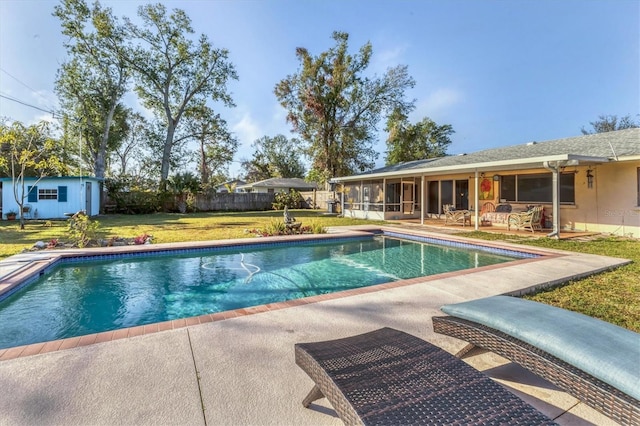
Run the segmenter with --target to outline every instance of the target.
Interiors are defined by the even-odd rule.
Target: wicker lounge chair
[[[295,344],[295,362],[315,381],[315,385],[302,404],[307,408],[312,402],[326,396],[344,424],[376,424],[380,425],[421,424],[508,424],[513,425],[554,424],[548,418],[482,373],[445,351],[409,334],[390,328],[383,328],[375,331],[347,338],[323,342]]]
[[[532,233],[537,230],[541,231],[542,229],[541,223],[543,208],[542,206],[537,206],[526,212],[516,213],[510,213],[507,219],[508,230],[510,230],[513,225],[518,229],[522,228],[531,230]]]
[[[475,346],[491,351],[520,365],[552,383],[573,396],[621,424],[628,425],[640,425],[640,369],[637,364],[640,359],[640,335],[631,331],[588,316],[539,303],[507,296],[496,296],[442,307],[443,311],[451,316],[433,318],[433,327],[436,332],[454,337],[471,343],[457,355],[462,356]]]
[[[471,227],[471,214],[469,210],[456,210],[454,206],[449,204],[444,204],[443,208],[445,215],[445,225],[450,222],[454,223],[462,223],[463,227],[468,223]]]

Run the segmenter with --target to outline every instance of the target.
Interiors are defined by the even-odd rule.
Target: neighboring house
[[[229,193],[229,188],[231,188],[233,192],[239,193],[240,192],[244,192],[239,189],[239,187],[246,184],[246,182],[242,180],[234,179],[236,180],[232,180],[228,181],[216,186],[215,189],[217,193]]]
[[[311,191],[317,189],[317,185],[314,183],[310,183],[298,178],[271,178],[257,182],[239,186],[236,188],[248,192],[271,193],[283,192],[287,192],[293,189],[297,191]]]
[[[24,204],[29,210],[24,212],[25,218],[51,219],[66,218],[68,214],[84,210],[89,215],[97,215],[100,210],[100,179],[93,177],[45,177],[37,182],[37,178],[25,178],[25,197]],[[10,211],[18,212],[19,208],[14,197],[13,182],[11,178],[0,178],[0,183],[2,187],[2,219],[6,218],[6,214]]]
[[[438,216],[443,213],[443,205],[452,204],[458,209],[471,209],[477,229],[479,222],[479,211],[485,203],[508,203],[518,211],[529,205],[543,205],[545,209],[546,227],[552,229],[550,236],[556,235],[561,229],[612,233],[640,238],[640,129],[636,128],[604,133],[490,149],[466,154],[414,161],[381,168],[357,175],[336,178],[332,181],[343,185],[342,201],[345,216],[373,219],[420,219],[422,224],[425,217]]]

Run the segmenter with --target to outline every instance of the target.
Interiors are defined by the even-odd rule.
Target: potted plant
[[[6,213],[7,220],[15,220],[17,216],[17,212],[13,210],[11,210]]]

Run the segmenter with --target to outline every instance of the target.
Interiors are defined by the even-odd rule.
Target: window
[[[551,203],[553,190],[552,187],[552,175],[548,174],[533,174],[528,175],[503,176],[501,179],[500,198],[513,202],[540,202]],[[560,192],[559,197],[561,203],[575,203],[575,173],[564,173],[559,175],[560,183]]]
[[[56,189],[38,189],[38,200],[57,200],[58,198],[58,190]]]
[[[386,211],[400,211],[401,191],[401,183],[397,182],[392,183],[387,183],[386,189],[387,189],[385,198],[386,202]]]
[[[447,204],[454,205],[454,200],[453,196],[454,194],[453,189],[454,191],[454,182],[451,180],[442,180],[441,183],[441,197],[440,204],[443,205]]]
[[[428,208],[427,212],[429,213],[436,214],[440,213],[440,209],[438,204],[439,196],[439,181],[428,181],[427,184],[428,194],[427,192],[428,202]]]

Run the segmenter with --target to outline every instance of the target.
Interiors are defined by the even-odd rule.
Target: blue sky
[[[188,1],[164,1],[167,7],[185,9],[197,34],[205,33],[216,46],[227,48],[240,78],[229,85],[237,108],[219,109],[242,144],[235,160],[251,157],[250,143],[261,136],[290,135],[284,112],[272,91],[277,82],[298,69],[295,47],[306,47],[314,56],[334,45],[330,34],[335,30],[349,32],[352,54],[369,40],[374,50],[368,73],[380,75],[393,66],[404,63],[417,84],[406,96],[417,99],[412,122],[428,116],[439,124],[451,124],[456,132],[448,152],[453,155],[487,148],[580,135],[580,129],[603,113],[640,119],[640,2],[636,0],[556,0],[516,1],[460,0],[444,1],[338,0]],[[56,107],[54,84],[57,69],[66,58],[59,22],[51,14],[57,2],[46,0],[0,0],[0,94],[49,110]],[[0,98],[0,114],[29,124],[52,115]],[[101,4],[111,7],[116,15],[135,17],[137,6],[148,2],[102,0]],[[378,165],[384,164],[385,136],[381,122]],[[237,174],[238,162],[231,165],[231,174]],[[133,95],[127,99],[136,107]]]

